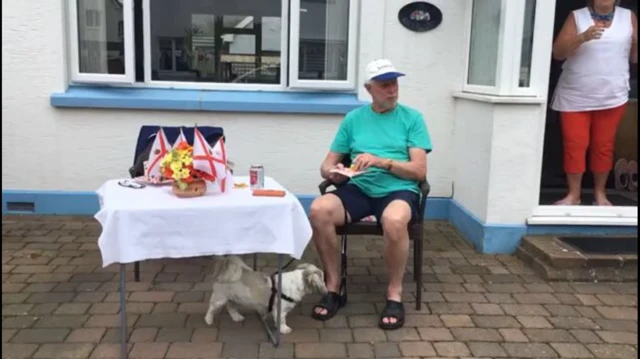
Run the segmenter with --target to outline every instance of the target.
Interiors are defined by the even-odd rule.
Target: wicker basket
[[[172,190],[175,195],[180,198],[189,198],[201,196],[206,193],[206,184],[204,179],[195,179],[190,184],[189,182],[186,189],[181,189],[175,181],[172,185]]]

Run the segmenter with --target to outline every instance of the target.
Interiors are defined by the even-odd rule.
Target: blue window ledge
[[[69,108],[100,108],[166,110],[201,111],[280,113],[345,114],[351,110],[367,103],[358,100],[355,93],[288,92],[248,91],[217,91],[195,90],[107,87],[79,86],[70,86],[65,93],[53,93],[50,98],[52,107]]]

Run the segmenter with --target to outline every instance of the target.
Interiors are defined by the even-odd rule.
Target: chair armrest
[[[419,212],[420,216],[419,217],[418,222],[421,223],[423,222],[426,210],[426,201],[431,189],[428,180],[425,179],[424,181],[419,184],[420,192],[421,192],[421,196]]]
[[[328,180],[325,180],[320,183],[319,188],[320,194],[322,195],[326,194],[327,189],[332,186],[336,186],[335,185],[332,181]]]
[[[419,184],[420,190],[422,194],[425,198],[429,195],[430,191],[430,185],[428,181],[426,180]]]

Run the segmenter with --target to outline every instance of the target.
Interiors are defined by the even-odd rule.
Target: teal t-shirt
[[[410,161],[409,148],[421,148],[428,152],[432,150],[430,136],[425,122],[421,113],[409,107],[398,104],[394,110],[381,114],[374,112],[370,105],[366,105],[349,112],[341,123],[331,147],[332,152],[350,154],[352,161],[359,154],[368,153],[381,158],[404,162]],[[354,177],[349,181],[371,197],[382,197],[392,192],[400,190],[409,190],[419,193],[418,183],[414,181],[400,178],[382,168],[372,167],[364,173]]]

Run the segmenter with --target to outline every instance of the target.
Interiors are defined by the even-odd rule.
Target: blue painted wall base
[[[430,197],[427,202],[425,220],[448,220],[480,253],[502,253],[509,254],[515,251],[524,235],[598,235],[637,234],[637,226],[535,226],[490,224],[484,223],[455,200],[448,198]],[[54,191],[2,190],[2,214],[67,215],[79,215],[92,216],[96,214],[100,207],[97,195],[92,192]],[[316,195],[299,195],[298,198],[307,213]],[[26,209],[21,204],[32,206],[32,210]],[[18,210],[9,208],[18,205]]]

